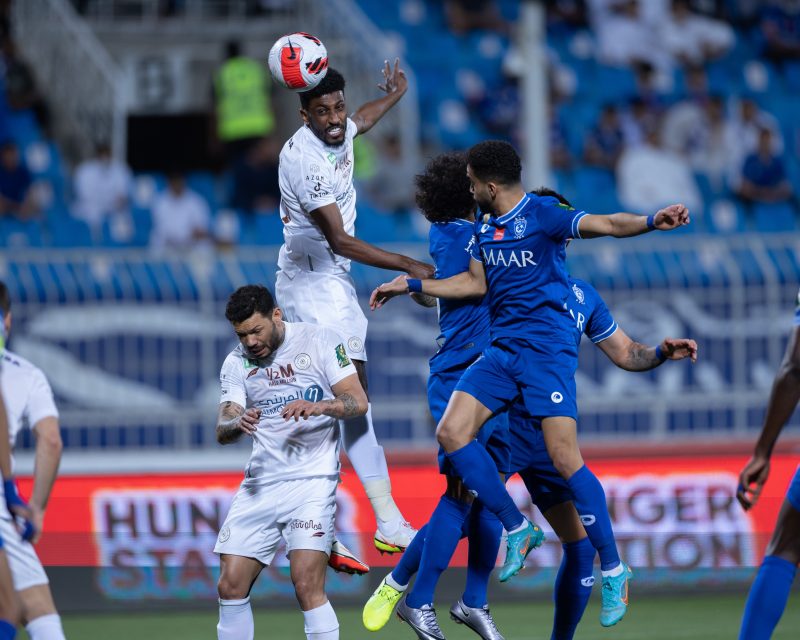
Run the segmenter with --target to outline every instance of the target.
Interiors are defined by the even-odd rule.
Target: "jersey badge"
[[[525,230],[526,230],[527,222],[525,218],[521,216],[517,216],[513,222],[513,229],[515,238],[520,239],[524,236]]]
[[[363,351],[364,346],[362,340],[358,337],[354,336],[349,338],[348,343],[348,348],[353,352],[359,352]]]
[[[305,353],[300,353],[295,357],[294,361],[295,367],[299,370],[303,370],[308,369],[311,363],[311,359],[309,355]]]
[[[504,227],[500,227],[496,228],[493,236],[493,240],[500,240],[504,237],[505,229]]]
[[[335,164],[336,158],[335,154],[333,152],[329,152],[326,157],[328,157],[327,158],[331,164]]]
[[[564,209],[568,211],[572,211],[576,210],[571,206],[560,202],[555,205],[558,207]]]
[[[258,360],[254,359],[245,358],[244,361],[244,366],[245,370],[255,369],[259,369],[259,364]]]
[[[489,230],[490,226],[489,224],[483,224],[480,231],[481,233],[485,233]]]
[[[576,297],[579,303],[583,305],[585,301],[585,296],[583,291],[575,284],[572,285],[572,290]]]
[[[338,363],[340,368],[344,368],[350,365],[351,361],[347,355],[344,345],[340,343],[336,346],[335,350]]]

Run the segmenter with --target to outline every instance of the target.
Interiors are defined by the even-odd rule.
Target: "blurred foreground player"
[[[26,360],[8,351],[4,351],[0,373],[0,386],[6,401],[10,445],[12,449],[18,433],[26,426],[32,429],[35,437],[35,456],[34,483],[29,505],[38,536],[42,530],[45,511],[60,463],[62,447],[57,410],[49,383],[42,371]],[[64,634],[60,618],[54,603],[47,576],[33,546],[21,536],[10,517],[3,515],[0,519],[0,529],[12,575],[13,583],[21,604],[21,620],[31,640],[64,640]],[[10,299],[7,286],[0,281],[0,310],[3,316],[3,325],[6,335],[10,334],[12,316]]]
[[[800,559],[800,467],[791,481],[779,513],[775,529],[746,602],[739,638],[741,640],[766,640],[770,638],[784,611]],[[769,475],[770,461],[774,446],[784,426],[788,422],[800,399],[800,294],[798,294],[798,305],[795,315],[795,325],[787,346],[783,361],[774,381],[761,433],[756,443],[753,455],[740,473],[737,497],[742,507],[747,511],[756,504]]]
[[[334,538],[335,493],[339,479],[339,420],[361,416],[367,412],[367,400],[356,371],[336,333],[317,325],[284,322],[270,292],[261,285],[249,285],[234,291],[227,304],[226,315],[241,343],[227,357],[221,369],[221,399],[216,431],[219,444],[234,443],[245,433],[254,440],[244,479],[220,531],[214,551],[220,555],[218,640],[253,640],[254,624],[249,599],[250,590],[262,569],[271,563],[282,538],[286,541],[292,582],[304,616],[306,637],[310,640],[334,640],[339,638],[339,623],[325,592],[325,574]]]
[[[353,138],[369,131],[406,92],[407,80],[397,61],[392,69],[386,62],[382,89],[386,95],[361,106],[348,118],[345,100],[345,79],[336,69],[329,69],[325,77],[314,89],[299,94],[303,125],[284,145],[279,159],[280,214],[284,224],[284,243],[280,250],[275,293],[288,321],[325,325],[338,334],[356,368],[364,390],[368,393],[366,366],[366,342],[367,320],[359,305],[350,269],[351,261],[396,271],[403,271],[415,277],[429,277],[432,271],[429,266],[405,256],[382,250],[355,237],[356,193],[353,183],[354,160]],[[396,553],[406,548],[416,532],[403,517],[393,499],[385,455],[375,436],[370,407],[365,416],[343,422],[343,445],[373,507],[377,522],[374,544],[382,552]]]

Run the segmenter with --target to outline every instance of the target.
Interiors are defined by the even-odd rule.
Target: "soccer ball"
[[[280,84],[294,91],[299,92],[307,91],[317,86],[327,73],[328,63],[327,51],[323,43],[315,36],[302,32],[285,35],[278,39],[271,48],[268,59],[269,68],[274,79]]]

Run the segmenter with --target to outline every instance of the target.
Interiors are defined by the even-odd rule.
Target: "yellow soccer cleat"
[[[362,618],[364,626],[368,631],[377,631],[383,628],[391,617],[396,605],[402,596],[404,591],[398,590],[388,584],[385,577],[368,600],[363,609]]]

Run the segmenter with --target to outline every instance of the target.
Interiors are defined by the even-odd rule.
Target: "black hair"
[[[238,57],[241,55],[241,46],[239,42],[235,40],[230,40],[225,43],[225,54],[227,59]]]
[[[298,93],[300,99],[301,105],[305,110],[309,107],[311,100],[332,93],[339,91],[344,92],[345,86],[345,80],[343,75],[335,69],[329,67],[325,76],[316,87],[307,91]]]
[[[494,182],[504,185],[512,185],[519,184],[521,180],[521,160],[514,148],[508,142],[497,140],[489,140],[477,144],[470,148],[467,154],[467,162],[475,176],[483,182]]]
[[[470,184],[466,172],[466,156],[462,153],[453,152],[438,155],[428,162],[423,173],[416,175],[414,181],[416,189],[416,204],[429,222],[443,222],[459,218],[466,218],[474,211],[475,202],[470,191]]]
[[[238,324],[245,321],[257,312],[269,319],[275,308],[275,301],[270,291],[264,285],[246,285],[239,288],[231,294],[227,303],[225,313],[226,318],[233,324]]]
[[[11,302],[8,287],[4,282],[0,281],[0,312],[2,313],[2,317],[4,317],[10,312],[11,308]]]
[[[562,204],[572,208],[572,205],[564,196],[552,189],[543,186],[531,191],[530,193],[542,197],[551,197],[555,198]]]

